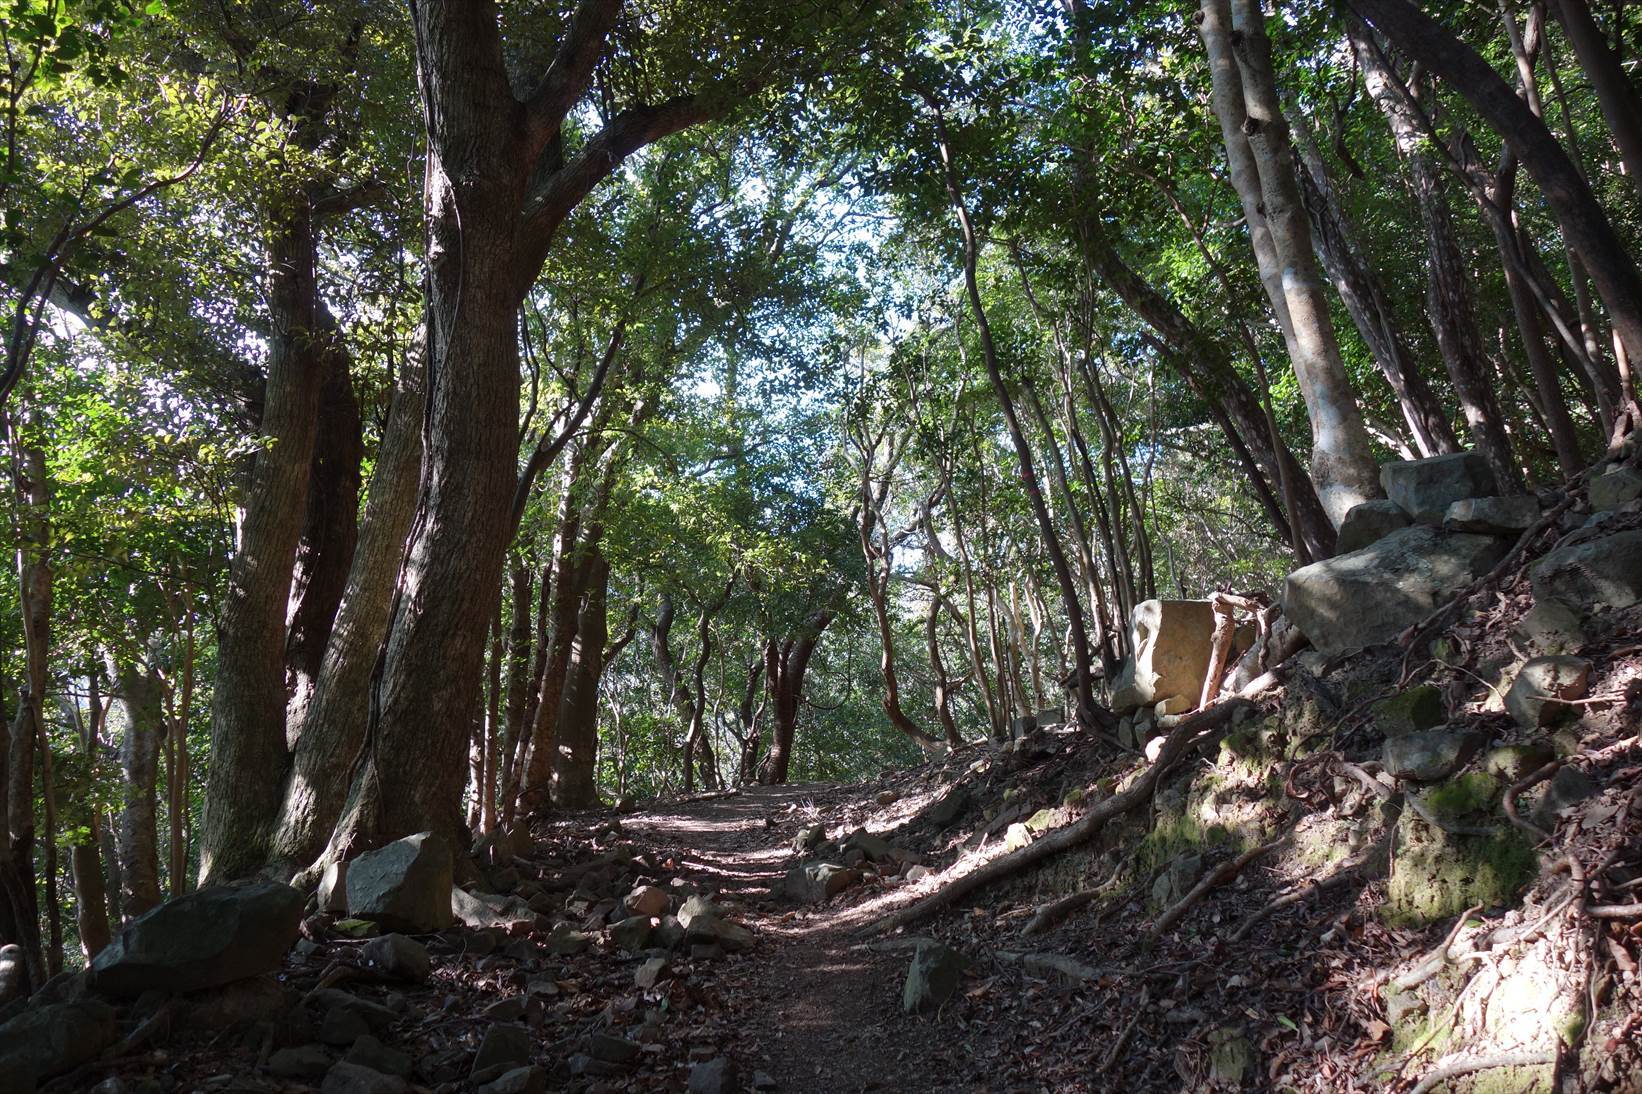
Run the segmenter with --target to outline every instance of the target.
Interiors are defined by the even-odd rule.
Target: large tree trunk
[[[1571,248],[1582,258],[1607,309],[1617,335],[1632,360],[1642,360],[1642,274],[1587,183],[1549,129],[1476,51],[1407,0],[1353,0],[1354,6],[1403,53],[1421,62],[1462,96],[1514,150],[1539,187]],[[1628,373],[1623,379],[1623,398],[1627,411],[1636,415],[1636,394]]]
[[[241,527],[219,625],[217,672],[213,691],[211,749],[202,822],[201,883],[220,881],[253,872],[266,861],[270,831],[280,808],[281,778],[288,761],[286,742],[285,627],[294,561],[304,522],[325,364],[317,346],[324,333],[317,324],[316,241],[313,213],[305,194],[290,194],[275,212],[268,259],[271,334],[260,449],[254,460]]]
[[[1421,457],[1456,452],[1459,445],[1441,403],[1426,382],[1397,325],[1385,291],[1373,269],[1340,200],[1328,165],[1298,109],[1291,104],[1287,112],[1301,158],[1316,251],[1346,310],[1395,396]]]
[[[158,905],[162,899],[159,877],[156,789],[160,743],[167,730],[160,681],[135,665],[121,665],[117,673],[119,693],[116,698],[123,712],[124,730],[119,754],[124,783],[118,842],[120,850],[123,910],[133,918]]]
[[[1550,0],[1550,4],[1596,94],[1611,135],[1638,196],[1642,199],[1642,98],[1626,73],[1620,56],[1611,48],[1585,0]]]
[[[1236,0],[1231,9],[1231,24],[1237,33],[1235,54],[1246,116],[1239,120],[1257,165],[1264,210],[1277,256],[1292,333],[1291,359],[1307,408],[1313,441],[1312,480],[1330,520],[1337,526],[1352,506],[1379,495],[1378,468],[1341,355],[1312,245],[1310,228],[1297,180],[1293,150],[1277,93],[1263,14],[1255,0]],[[1223,0],[1205,0],[1204,38],[1226,13]]]
[[[286,644],[286,680],[289,697],[286,729],[288,747],[295,749],[348,581],[358,542],[358,506],[363,450],[361,415],[349,370],[349,360],[329,313],[321,303],[315,310],[320,327],[327,332],[319,347],[323,376],[304,527],[298,545],[288,613]]]
[[[364,514],[348,578],[309,702],[293,716],[301,718],[272,845],[271,859],[287,870],[305,868],[320,854],[342,809],[366,733],[371,681],[385,635],[407,537],[414,517],[421,464],[426,345],[419,336],[399,373],[379,447]]]
[[[1427,311],[1441,355],[1465,416],[1472,442],[1488,463],[1502,492],[1520,492],[1523,480],[1510,445],[1482,343],[1471,286],[1472,275],[1461,252],[1452,221],[1442,169],[1428,152],[1429,144],[1418,114],[1421,108],[1393,71],[1360,22],[1348,19],[1348,29],[1369,92],[1389,122],[1398,150],[1407,164],[1410,186],[1420,215],[1427,246]]]

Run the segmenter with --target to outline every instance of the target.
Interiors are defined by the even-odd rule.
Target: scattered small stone
[[[1516,637],[1533,653],[1549,655],[1576,653],[1588,640],[1581,615],[1560,601],[1549,599],[1539,601],[1519,619],[1515,629]]]
[[[898,790],[891,789],[886,789],[878,793],[876,800],[878,805],[883,806],[888,806],[893,804],[899,800],[901,796]]]
[[[1554,827],[1559,813],[1595,795],[1600,789],[1591,778],[1575,766],[1563,766],[1557,770],[1550,780],[1544,797],[1533,812],[1533,819],[1540,827],[1549,829]]]
[[[648,959],[639,965],[634,975],[635,986],[642,989],[651,989],[668,976],[671,970],[670,964],[666,958],[658,957]]]
[[[652,918],[646,915],[635,915],[621,920],[610,927],[609,932],[610,942],[622,951],[633,953],[643,950],[648,946],[653,928]]]
[[[333,1064],[332,1056],[319,1045],[305,1045],[280,1049],[270,1055],[267,1068],[276,1076],[294,1079],[321,1079]]]
[[[1505,697],[1505,706],[1517,722],[1527,728],[1536,729],[1551,725],[1572,711],[1569,702],[1585,698],[1588,694],[1591,663],[1581,658],[1566,656],[1543,656],[1531,659],[1522,666]]]
[[[793,844],[793,849],[796,854],[806,854],[818,847],[826,838],[826,830],[824,825],[817,824],[801,831],[795,838]]]
[[[324,1043],[340,1047],[350,1047],[360,1037],[370,1033],[370,1024],[358,1009],[344,1006],[333,1006],[326,1014],[320,1028],[319,1036]]]
[[[344,1061],[386,1074],[400,1076],[408,1076],[412,1070],[413,1062],[409,1055],[386,1046],[373,1035],[365,1034],[357,1039],[344,1056]]]
[[[1009,825],[1005,833],[1004,845],[1007,852],[1023,848],[1032,842],[1032,831],[1023,823],[1017,822]]]
[[[957,991],[962,973],[967,963],[961,954],[937,942],[925,940],[918,944],[908,971],[903,991],[903,1009],[911,1014],[939,1007]]]
[[[753,1078],[753,1086],[755,1091],[772,1091],[777,1089],[777,1083],[768,1073],[761,1071],[755,1071]]]
[[[1477,734],[1445,727],[1407,734],[1386,740],[1383,751],[1384,769],[1395,778],[1419,782],[1432,782],[1445,778],[1465,763],[1481,745],[1481,738]]]
[[[550,953],[562,956],[576,955],[585,952],[590,948],[594,937],[591,933],[578,930],[567,923],[559,923],[549,933],[545,941],[546,947]]]
[[[396,1076],[387,1075],[357,1064],[341,1061],[332,1066],[325,1076],[321,1088],[321,1094],[402,1094],[409,1089],[404,1079]]]
[[[691,1069],[687,1088],[688,1094],[731,1094],[739,1087],[739,1075],[734,1061],[728,1057],[720,1057],[694,1064]]]
[[[515,1022],[525,1017],[527,997],[515,995],[507,997],[487,1006],[482,1013],[486,1019],[498,1022]]]
[[[667,893],[658,887],[650,885],[641,885],[636,887],[623,900],[630,916],[659,917],[667,913],[670,906],[670,899]]]
[[[532,1047],[529,1031],[522,1025],[498,1022],[486,1030],[472,1064],[469,1081],[476,1083],[487,1082],[510,1070],[529,1064]]]
[[[431,971],[431,959],[426,946],[402,934],[390,933],[373,939],[361,948],[361,957],[365,964],[390,977],[413,982],[427,981]]]
[[[593,1058],[617,1065],[631,1064],[642,1053],[642,1045],[637,1042],[620,1037],[596,1032],[588,1040],[588,1052]]]
[[[498,1078],[478,1088],[478,1094],[546,1094],[548,1076],[543,1068],[536,1066],[525,1066],[508,1071]]]

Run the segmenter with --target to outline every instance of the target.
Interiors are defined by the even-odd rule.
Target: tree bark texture
[[[1310,228],[1297,181],[1294,154],[1277,93],[1263,15],[1256,0],[1235,0],[1230,9],[1246,116],[1242,124],[1259,171],[1262,200],[1282,273],[1282,287],[1294,333],[1292,363],[1307,407],[1313,441],[1312,480],[1326,512],[1336,527],[1353,506],[1380,495],[1377,463],[1341,355],[1310,236]]]
[[[119,666],[117,702],[123,713],[124,731],[119,753],[124,781],[118,837],[123,910],[133,918],[158,905],[163,900],[160,887],[157,820],[157,787],[160,744],[167,730],[160,681],[140,667],[131,664]]]
[[[1448,203],[1443,171],[1433,157],[1418,115],[1421,109],[1361,24],[1353,20],[1348,28],[1369,93],[1388,120],[1399,152],[1407,165],[1410,187],[1419,211],[1426,242],[1427,313],[1449,377],[1455,388],[1473,445],[1487,461],[1500,489],[1510,494],[1521,490],[1522,478],[1507,435],[1482,342],[1468,267],[1458,243]]]

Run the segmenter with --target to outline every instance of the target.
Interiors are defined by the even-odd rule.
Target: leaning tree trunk
[[[125,913],[133,918],[158,905],[163,900],[160,887],[157,818],[157,786],[160,743],[167,730],[160,680],[132,664],[118,667],[119,705],[123,709],[125,726],[119,754],[124,781],[118,840],[122,883],[122,902]]]
[[[1620,56],[1610,47],[1585,0],[1550,0],[1550,4],[1595,92],[1615,145],[1638,196],[1642,199],[1642,99],[1626,72]]]
[[[1459,445],[1441,403],[1424,378],[1401,333],[1387,297],[1337,193],[1332,174],[1297,105],[1289,101],[1287,113],[1301,157],[1317,255],[1359,333],[1395,396],[1421,456],[1429,456],[1457,452]]]
[[[100,847],[100,825],[98,815],[94,810],[90,815],[87,830],[71,847],[71,865],[74,881],[76,904],[76,924],[83,959],[88,963],[111,941],[110,921],[108,917],[106,885]]]
[[[320,303],[315,310],[319,326],[327,332],[319,346],[323,383],[319,397],[319,418],[312,460],[306,514],[295,560],[286,635],[286,680],[289,697],[286,726],[288,748],[295,749],[321,669],[330,637],[347,585],[358,543],[358,501],[363,453],[361,415],[348,367],[349,361],[329,312]]]
[[[1372,446],[1343,362],[1313,250],[1309,224],[1296,177],[1294,153],[1277,94],[1263,15],[1256,0],[1236,0],[1231,15],[1245,114],[1242,125],[1258,168],[1264,209],[1282,273],[1282,285],[1293,333],[1293,365],[1307,408],[1313,441],[1312,474],[1314,485],[1331,521],[1337,526],[1352,506],[1381,494]]]
[[[1442,170],[1428,152],[1428,140],[1419,117],[1421,106],[1392,70],[1361,24],[1351,19],[1348,30],[1370,94],[1388,120],[1399,151],[1408,166],[1410,186],[1418,208],[1427,245],[1427,312],[1445,365],[1464,414],[1473,444],[1489,465],[1499,488],[1506,493],[1519,492],[1523,481],[1507,435],[1483,347],[1471,286],[1471,275],[1460,250],[1448,204]]]
[[[1399,51],[1419,61],[1461,95],[1513,149],[1534,178],[1572,250],[1581,257],[1607,309],[1616,334],[1632,360],[1642,360],[1642,274],[1585,179],[1548,128],[1476,51],[1407,0],[1353,0],[1356,10],[1392,41]],[[1622,395],[1627,413],[1638,416],[1635,388],[1628,373],[1622,377]]]
[[[403,558],[405,541],[414,517],[422,457],[423,391],[426,348],[419,336],[408,361],[400,368],[379,447],[357,544],[347,582],[309,703],[298,715],[301,719],[272,844],[272,860],[286,871],[307,867],[320,854],[342,809],[366,733],[371,679],[386,632],[395,584]]]

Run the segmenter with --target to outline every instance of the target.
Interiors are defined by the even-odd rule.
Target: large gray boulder
[[[1188,699],[1195,706],[1207,674],[1214,617],[1208,600],[1148,600],[1135,606],[1130,620],[1131,648],[1134,652],[1112,687],[1112,709],[1119,714],[1128,714],[1139,708],[1176,698]]]
[[[1537,499],[1526,495],[1470,498],[1455,501],[1449,505],[1442,525],[1449,530],[1498,535],[1519,536],[1540,519],[1541,509]]]
[[[1387,642],[1465,589],[1502,559],[1510,545],[1496,537],[1442,532],[1426,525],[1415,525],[1392,534],[1359,551],[1318,562],[1292,572],[1285,581],[1283,612],[1323,655],[1331,656],[1350,649]]]
[[[1381,484],[1387,496],[1415,521],[1423,524],[1441,525],[1452,502],[1470,498],[1496,496],[1498,492],[1494,477],[1484,458],[1478,453],[1468,451],[1416,460],[1383,464],[1380,471]]]
[[[1642,497],[1642,470],[1626,465],[1613,465],[1603,474],[1592,478],[1588,484],[1588,494],[1592,509],[1598,512],[1616,510]]]
[[[261,881],[235,886],[210,886],[164,903],[132,921],[90,964],[91,985],[101,993],[133,997],[152,988],[182,993],[214,987],[274,970],[297,939],[305,900],[301,892],[278,882]]]
[[[359,856],[350,863],[345,878],[349,916],[372,920],[388,928],[420,933],[441,929],[452,924],[453,855],[448,843],[431,831],[409,836]]]
[[[1573,608],[1588,610],[1595,607],[1626,608],[1642,600],[1642,531],[1627,531],[1604,536],[1550,552],[1532,566],[1530,577],[1536,601],[1559,600]]]
[[[0,1086],[7,1090],[32,1090],[34,1083],[65,1072],[95,1057],[114,1040],[117,1031],[114,1010],[105,1003],[90,1000],[35,1007],[25,1011],[0,1027]]]
[[[1336,553],[1345,554],[1361,549],[1410,524],[1410,517],[1398,504],[1387,499],[1372,499],[1351,507],[1338,529]]]

